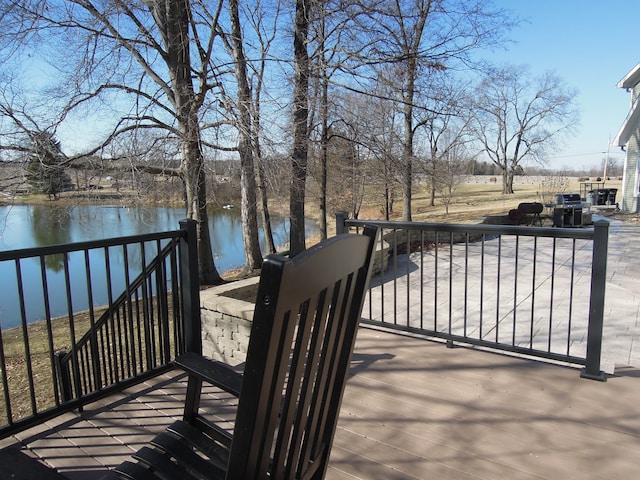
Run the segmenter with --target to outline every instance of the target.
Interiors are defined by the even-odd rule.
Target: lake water
[[[130,208],[102,206],[85,206],[61,207],[45,205],[0,206],[0,250],[8,250],[85,241],[179,229],[179,221],[185,218],[184,209],[160,208]],[[242,239],[242,228],[239,209],[221,210],[209,213],[211,240],[217,269],[220,273],[245,265]],[[15,284],[15,273],[2,272],[5,268],[14,272],[12,266],[0,264],[0,327],[7,328],[17,325],[20,317]],[[276,246],[288,243],[288,219],[275,219],[273,226]],[[30,275],[34,276],[34,284],[40,283],[40,273],[35,261],[33,270],[27,267],[22,273],[28,285]],[[61,273],[61,265],[47,265],[47,274],[56,275]],[[28,315],[29,322],[43,318],[43,311],[36,311]],[[310,223],[307,233],[311,233],[317,228]],[[58,310],[66,311],[64,303]],[[260,240],[264,245],[262,234]]]

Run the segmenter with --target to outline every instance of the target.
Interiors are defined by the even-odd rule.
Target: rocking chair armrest
[[[228,364],[207,358],[192,352],[186,352],[175,359],[175,364],[188,373],[197,377],[206,382],[216,386],[233,395],[239,398],[242,382],[242,374],[235,370]]]

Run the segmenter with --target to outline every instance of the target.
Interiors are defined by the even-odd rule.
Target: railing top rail
[[[0,261],[20,259],[35,257],[43,255],[52,255],[71,252],[101,248],[166,239],[180,238],[187,234],[182,230],[174,230],[172,231],[157,232],[137,235],[118,237],[89,241],[29,248],[3,251],[0,251]]]
[[[608,226],[609,222],[605,220],[595,222],[594,227],[574,228],[541,227],[533,226],[498,225],[484,224],[460,224],[421,222],[387,221],[381,220],[365,220],[345,219],[345,226],[356,227],[363,227],[369,223],[387,229],[446,232],[453,233],[468,233],[502,235],[534,236],[539,237],[582,239],[589,240],[594,238],[595,227],[602,226]]]

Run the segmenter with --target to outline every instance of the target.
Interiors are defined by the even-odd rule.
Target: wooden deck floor
[[[621,369],[604,383],[579,378],[578,370],[464,348],[447,349],[443,344],[363,328],[359,334],[351,377],[348,383],[330,464],[329,479],[408,479],[425,478],[450,479],[639,479],[637,457],[640,448],[640,370],[631,368]],[[19,441],[28,455],[37,456],[72,480],[99,479],[106,469],[119,463],[180,414],[185,385],[183,377],[177,374],[163,376],[92,405],[80,415],[68,414],[55,421],[4,440],[0,447]],[[212,393],[205,407],[224,421],[232,419],[234,407],[230,398]]]

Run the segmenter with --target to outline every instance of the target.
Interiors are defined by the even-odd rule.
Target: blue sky
[[[580,112],[580,122],[576,136],[569,139],[548,156],[549,166],[553,168],[568,166],[578,170],[583,166],[600,165],[608,148],[609,140],[613,141],[624,121],[630,107],[630,94],[615,85],[640,61],[638,15],[640,8],[637,0],[598,1],[570,0],[494,0],[497,6],[510,10],[524,21],[510,34],[514,42],[506,52],[495,52],[492,56],[492,61],[529,65],[532,73],[538,75],[547,70],[553,71],[571,87],[578,91],[577,102]],[[621,163],[624,157],[619,148],[611,145],[609,157]]]
[[[530,66],[530,74],[538,75],[548,70],[555,72],[571,87],[578,91],[577,102],[580,113],[580,124],[574,137],[569,138],[548,155],[547,163],[550,168],[568,167],[577,170],[600,165],[608,149],[610,157],[622,164],[624,156],[618,147],[608,145],[614,139],[629,110],[630,96],[625,90],[617,88],[617,84],[640,60],[640,56],[637,13],[640,9],[637,0],[619,0],[613,2],[574,0],[494,0],[495,6],[509,10],[523,21],[509,34],[513,42],[504,50],[486,54],[488,61]],[[59,132],[64,145],[71,153],[83,149],[70,139],[78,139],[77,129],[89,130],[84,120],[78,124],[72,124]],[[102,119],[94,119],[96,130]]]

